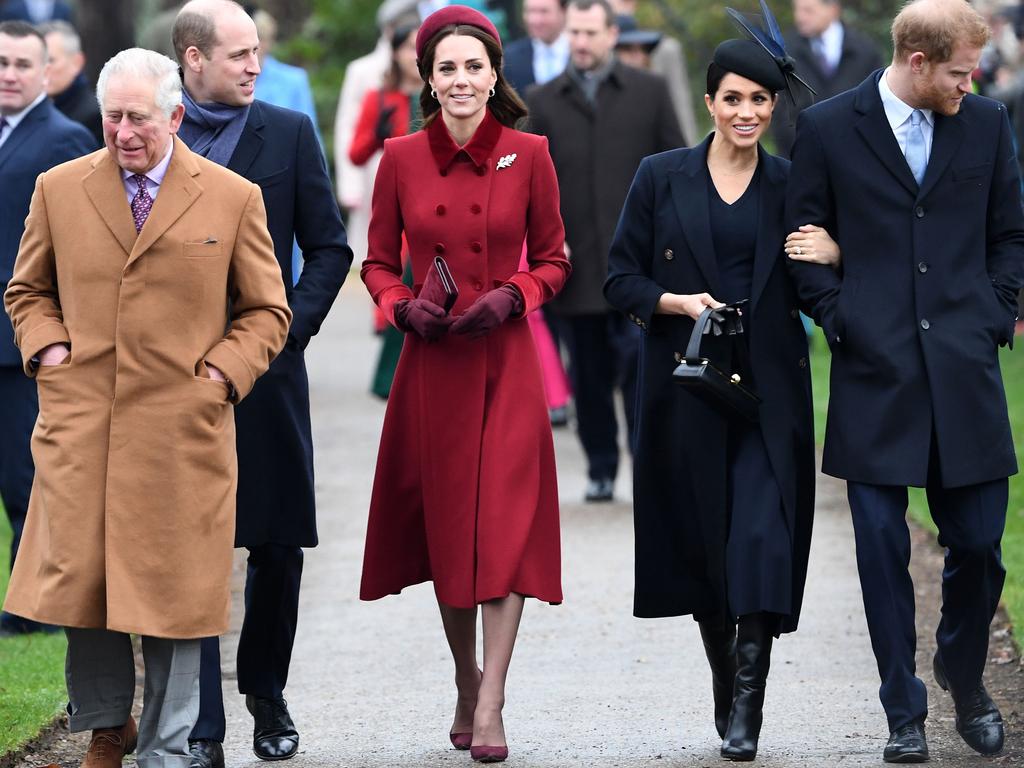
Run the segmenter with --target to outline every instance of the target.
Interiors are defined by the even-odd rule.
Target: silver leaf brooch
[[[514,153],[513,154],[505,155],[499,159],[496,166],[496,170],[500,170],[502,169],[511,167],[518,155]]]

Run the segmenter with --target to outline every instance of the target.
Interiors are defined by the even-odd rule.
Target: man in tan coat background
[[[4,606],[18,615],[65,627],[68,639],[67,677],[71,731],[94,730],[84,767],[115,767],[136,745],[136,727],[130,715],[135,686],[130,632],[141,635],[146,671],[144,708],[137,736],[140,768],[189,765],[187,737],[198,714],[199,638],[223,633],[228,625],[236,477],[233,405],[243,399],[285,342],[290,316],[258,186],[192,153],[174,136],[184,115],[177,64],[158,53],[132,48],[108,60],[97,82],[106,149],[52,169],[38,179],[14,272],[4,298],[27,375],[36,377],[41,408],[31,443],[36,469],[24,538]]]

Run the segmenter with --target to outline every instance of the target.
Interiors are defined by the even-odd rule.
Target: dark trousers
[[[615,390],[621,389],[624,400],[629,444],[632,448],[639,346],[641,341],[640,329],[616,311],[597,314],[564,316],[562,325],[570,360],[570,376],[574,392],[578,434],[588,460],[588,475],[591,479],[616,478],[619,460],[618,424],[615,406]]]
[[[245,589],[245,614],[239,639],[237,659],[237,677],[239,692],[263,698],[281,698],[285,689],[296,630],[303,552],[299,547],[270,544],[250,548]],[[199,716],[190,736],[190,740],[205,739],[223,742],[226,728],[222,694],[219,637],[202,639],[200,681],[200,705]]]
[[[25,525],[34,473],[30,442],[38,412],[36,381],[26,376],[21,367],[0,365],[0,463],[0,496],[13,532],[10,555],[10,566],[12,570]],[[38,630],[43,625],[3,612],[0,616],[0,628],[14,632],[25,632]]]
[[[990,624],[997,607],[1005,577],[1000,548],[1008,500],[1008,481],[1004,479],[960,488],[942,488],[932,472],[926,490],[930,513],[939,531],[939,544],[946,548],[942,587],[942,615],[936,634],[938,647],[953,689],[966,690],[980,681],[987,657]],[[908,569],[912,547],[905,517],[908,500],[906,487],[847,483],[855,533],[858,566],[869,633],[881,680],[880,697],[891,731],[928,714],[925,684],[915,674],[916,633],[914,588]]]

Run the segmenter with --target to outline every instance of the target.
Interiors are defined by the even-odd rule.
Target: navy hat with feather
[[[734,9],[726,7],[726,11],[748,36],[750,40],[730,40],[720,45],[715,53],[714,61],[724,68],[748,78],[775,91],[786,90],[792,102],[798,104],[797,95],[801,91],[808,96],[800,101],[810,100],[816,92],[796,74],[793,59],[787,54],[782,34],[777,22],[764,0],[759,0],[764,28]],[[760,74],[756,76],[739,71],[736,66],[748,66]],[[732,65],[719,60],[719,51],[727,60],[732,61]],[[759,49],[760,57],[754,55],[754,48]]]
[[[741,76],[756,83],[773,92],[787,89],[787,81],[785,75],[777,65],[775,59],[766,52],[763,47],[751,40],[741,39],[731,39],[723,42],[716,48],[713,58],[714,63],[724,70]]]

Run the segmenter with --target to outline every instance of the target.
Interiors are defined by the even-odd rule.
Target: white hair
[[[182,88],[178,64],[163,54],[140,48],[131,48],[119,52],[105,63],[97,79],[97,98],[101,112],[104,110],[104,98],[108,81],[113,75],[126,75],[155,82],[155,104],[168,118],[182,102]]]
[[[64,51],[67,55],[72,56],[82,52],[81,39],[74,27],[69,22],[62,20],[54,20],[37,25],[37,29],[45,36],[51,34],[58,34],[61,38],[63,42]]]

